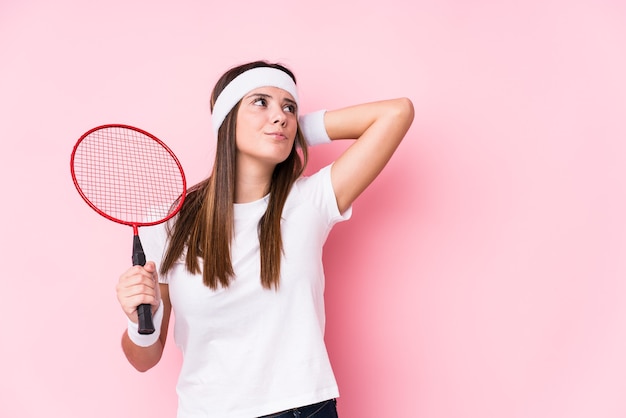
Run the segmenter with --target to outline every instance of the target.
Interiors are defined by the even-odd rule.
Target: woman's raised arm
[[[340,139],[357,139],[334,163],[330,172],[339,210],[344,212],[354,201],[371,183],[375,179],[385,166],[406,134],[413,120],[414,112],[412,102],[407,97],[362,104],[325,112],[324,123],[329,137],[333,140]]]

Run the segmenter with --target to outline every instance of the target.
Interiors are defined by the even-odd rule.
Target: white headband
[[[250,91],[260,87],[270,86],[280,88],[291,94],[298,105],[297,89],[293,80],[288,74],[281,70],[270,67],[257,67],[240,74],[225,87],[216,100],[212,114],[212,120],[213,130],[216,137],[219,129],[227,115],[242,98]]]

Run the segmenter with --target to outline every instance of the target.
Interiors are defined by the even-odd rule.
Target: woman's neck
[[[238,164],[235,185],[235,203],[249,203],[261,199],[269,193],[270,185],[274,167],[269,167],[265,165]]]

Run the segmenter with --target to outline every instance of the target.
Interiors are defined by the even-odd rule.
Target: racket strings
[[[77,184],[85,198],[95,207],[109,216],[123,222],[132,223],[146,223],[155,222],[167,217],[174,208],[174,204],[184,191],[184,181],[180,166],[175,158],[167,148],[156,140],[140,132],[117,127],[111,127],[94,131],[82,140],[74,155],[74,171]]]

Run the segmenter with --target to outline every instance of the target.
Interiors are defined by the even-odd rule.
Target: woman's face
[[[240,163],[248,159],[260,160],[275,165],[285,160],[292,150],[297,130],[297,105],[291,94],[282,89],[275,87],[261,87],[251,91],[242,98],[238,111],[236,125],[236,136],[237,156]]]

